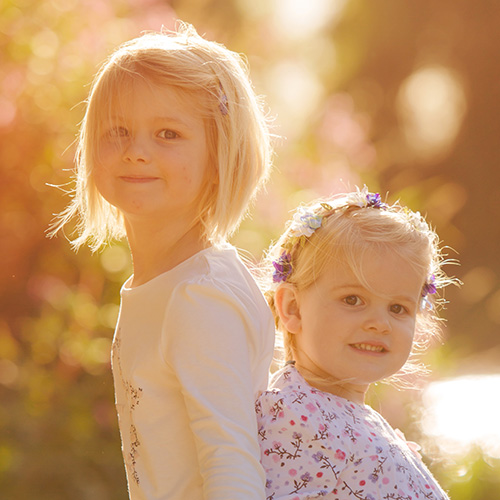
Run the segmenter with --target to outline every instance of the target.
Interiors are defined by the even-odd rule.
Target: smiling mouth
[[[120,179],[126,182],[135,183],[140,183],[156,181],[158,179],[157,177],[129,176],[121,176]]]
[[[363,351],[378,352],[376,353],[386,352],[386,349],[382,346],[377,346],[369,344],[362,343],[358,344],[352,344],[350,345],[356,349]]]

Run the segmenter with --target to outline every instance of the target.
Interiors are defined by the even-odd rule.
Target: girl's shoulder
[[[314,422],[316,426],[331,428],[344,428],[348,425],[353,428],[363,428],[375,412],[368,407],[356,404],[337,396],[317,389],[308,384],[293,365],[288,365],[276,372],[271,378],[269,389],[260,395],[256,403],[256,411],[259,419],[263,422],[272,422],[283,419],[297,419],[301,426],[310,425]]]
[[[268,390],[261,395],[261,399],[269,399],[284,398],[293,400],[300,404],[302,400],[306,399],[310,401],[314,401],[320,406],[334,406],[341,409],[348,409],[349,412],[354,411],[363,413],[370,410],[367,406],[354,403],[346,399],[324,391],[315,388],[308,383],[293,364],[288,364],[276,371],[270,378]]]
[[[196,284],[212,286],[219,288],[235,290],[242,289],[246,290],[250,288],[252,291],[261,293],[249,269],[240,257],[236,248],[228,243],[208,248],[200,252],[191,258],[182,275],[179,275],[179,284]]]
[[[228,244],[223,244],[218,246],[209,247],[193,255],[173,268],[157,276],[146,283],[134,288],[129,288],[130,278],[123,286],[121,292],[122,297],[132,298],[137,297],[161,297],[165,300],[170,301],[181,296],[186,296],[187,290],[192,297],[204,296],[208,298],[213,297],[219,301],[221,295],[230,296],[237,301],[253,299],[258,301],[259,305],[265,301],[262,294],[249,270],[240,258],[235,247]]]
[[[193,255],[175,267],[136,287],[130,288],[125,284],[121,291],[122,310],[147,311],[152,310],[163,311],[164,323],[170,323],[177,317],[181,325],[187,321],[190,316],[198,320],[208,314],[222,318],[233,317],[241,323],[241,318],[254,329],[265,332],[268,337],[273,329],[273,319],[264,297],[255,280],[239,257],[235,248],[227,244],[222,246],[207,248]]]
[[[229,245],[221,248],[211,248],[197,254],[187,269],[175,276],[172,283],[167,284],[162,293],[166,296],[164,324],[177,325],[178,330],[185,332],[187,325],[199,325],[197,329],[208,333],[214,328],[220,331],[235,330],[234,335],[245,332],[248,340],[256,343],[255,349],[260,353],[264,347],[269,350],[269,359],[272,355],[272,343],[274,336],[274,324],[271,312],[260,289],[250,273],[238,256],[235,248]]]
[[[246,264],[241,259],[236,248],[228,244],[216,247],[212,247],[199,253],[190,267],[178,280],[173,291],[173,296],[183,297],[187,296],[206,299],[219,305],[223,308],[228,305],[241,307],[256,319],[264,317],[269,320],[271,313],[260,289]]]
[[[229,281],[237,275],[245,274],[244,266],[238,256],[236,249],[227,243],[219,246],[212,246],[200,251],[182,263],[174,269],[170,278],[179,283],[202,283],[208,280],[216,282],[224,282]]]
[[[293,365],[288,365],[275,372],[271,379],[268,390],[262,393],[256,403],[256,411],[261,418],[280,419],[293,414],[298,415],[300,423],[309,422],[311,416],[318,422],[325,420],[330,421],[340,419],[343,403],[338,407],[336,397],[315,389],[307,383]]]

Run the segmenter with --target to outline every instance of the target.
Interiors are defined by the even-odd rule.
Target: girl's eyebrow
[[[335,285],[331,288],[338,290],[349,289],[354,289],[352,288],[359,289],[365,289],[365,288],[362,284],[358,283],[344,283],[346,284]]]
[[[348,293],[346,292],[352,293],[350,292],[358,293],[361,291],[363,291],[367,289],[364,287],[359,283],[346,283],[344,284],[333,284],[329,289],[331,294],[332,293]]]
[[[341,291],[345,289],[346,290],[367,290],[366,287],[359,283],[344,283],[346,284],[334,285],[331,290]],[[406,303],[416,304],[417,300],[412,296],[402,294],[404,295],[398,295],[391,297],[391,300],[397,301],[408,302]]]
[[[187,122],[184,120],[180,118],[167,116],[158,116],[154,117],[153,121],[158,122],[166,122],[180,124],[178,125],[188,126]]]
[[[406,295],[401,295],[403,296],[398,296],[394,298],[394,300],[408,303],[415,304],[419,301],[414,298],[414,297]]]
[[[163,122],[173,123],[178,124],[184,126],[188,126],[188,123],[184,120],[180,118],[169,116],[162,115],[162,116],[158,115],[153,117],[151,121],[156,123]],[[108,121],[126,121],[125,117],[121,115],[112,115],[108,117]]]

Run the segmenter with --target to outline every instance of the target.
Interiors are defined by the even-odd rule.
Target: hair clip
[[[224,92],[222,86],[222,85],[219,81],[219,108],[222,114],[223,115],[227,115],[229,110],[228,109],[228,100],[227,96]]]

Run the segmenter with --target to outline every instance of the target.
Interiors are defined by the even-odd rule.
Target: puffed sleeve
[[[317,402],[309,399],[307,393],[298,391],[294,392],[267,391],[260,396],[256,404],[261,452],[261,461],[267,475],[266,490],[267,498],[274,500],[297,500],[321,498],[333,498],[330,494],[335,491],[340,481],[340,475],[346,464],[346,452],[340,446],[336,449],[328,444],[327,436],[334,431],[335,424]]]
[[[258,322],[251,318],[245,305],[232,293],[212,282],[182,284],[173,294],[166,316],[166,332],[163,349],[165,360],[174,371],[180,385],[197,450],[198,462],[203,480],[205,499],[211,500],[265,499],[265,480],[261,464],[254,407],[254,390],[252,384],[251,354],[256,345],[255,338],[263,333],[254,331]]]

